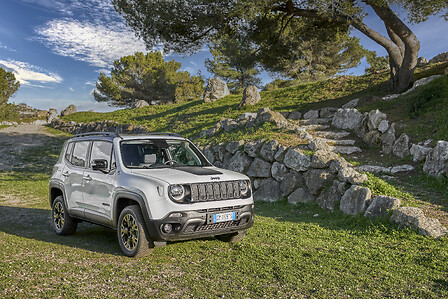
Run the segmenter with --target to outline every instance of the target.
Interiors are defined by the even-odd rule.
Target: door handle
[[[66,177],[70,176],[70,173],[67,171],[66,171],[62,173],[62,176]]]
[[[86,181],[90,181],[93,179],[89,176],[91,175],[86,175],[88,176],[83,176],[83,179]]]

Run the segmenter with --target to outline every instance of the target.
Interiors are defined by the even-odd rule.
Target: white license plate
[[[227,212],[225,213],[213,214],[213,221],[211,222],[215,223],[228,221],[235,220],[235,212]]]

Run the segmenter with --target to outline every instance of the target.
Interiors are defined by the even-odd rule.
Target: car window
[[[81,142],[76,142],[74,146],[73,153],[71,161],[72,164],[79,167],[86,167],[87,155],[90,143],[89,141],[79,141]]]
[[[107,161],[109,166],[108,168],[110,168],[111,162],[112,144],[111,142],[103,141],[94,141],[92,147],[91,155],[90,160],[90,164],[92,164],[94,160],[101,159],[103,159]]]
[[[72,142],[67,145],[67,149],[65,153],[65,159],[69,161],[71,161],[71,156],[73,148],[74,143]]]

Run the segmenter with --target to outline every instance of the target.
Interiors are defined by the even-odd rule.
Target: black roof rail
[[[151,133],[145,133],[147,134],[143,133],[146,135],[146,134],[149,135],[164,135],[176,137],[183,137],[180,134],[167,132],[155,132]]]
[[[74,135],[73,138],[78,137],[96,136],[114,137],[117,137],[118,135],[117,133],[113,132],[89,132],[87,133],[82,133]]]

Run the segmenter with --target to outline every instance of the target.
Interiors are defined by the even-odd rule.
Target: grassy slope
[[[211,239],[172,243],[165,247],[155,249],[152,256],[140,259],[125,258],[120,254],[115,231],[82,222],[75,236],[56,236],[50,229],[48,199],[46,190],[51,167],[57,158],[59,148],[66,137],[59,136],[47,140],[44,146],[23,153],[23,158],[32,155],[34,160],[48,159],[44,165],[17,170],[0,175],[0,193],[7,197],[0,198],[0,296],[5,297],[125,297],[230,297],[234,298],[283,297],[305,297],[328,298],[341,297],[374,298],[382,296],[398,298],[448,297],[448,273],[448,238],[437,240],[421,236],[410,230],[397,230],[395,226],[383,220],[373,222],[363,217],[347,217],[338,212],[332,213],[311,205],[291,206],[284,201],[277,203],[256,203],[256,223],[241,243],[232,245]]]

